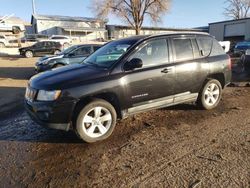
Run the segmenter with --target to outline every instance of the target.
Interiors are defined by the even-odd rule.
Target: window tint
[[[225,54],[225,52],[222,47],[218,42],[217,40],[213,39],[213,46],[211,54],[212,56],[221,55]]]
[[[74,51],[74,55],[77,56],[86,56],[90,55],[91,51],[91,47],[82,47]]]
[[[188,39],[176,38],[177,39],[173,39],[174,46],[176,54],[176,60],[178,61],[189,60],[194,58],[193,53],[192,45],[191,40],[192,39]]]
[[[210,54],[212,46],[212,38],[210,37],[198,37],[197,40],[198,44],[200,48],[201,51],[202,49],[203,53],[202,55],[204,56],[208,56]]]
[[[167,41],[163,39],[158,39],[160,40],[154,40],[149,42],[145,45],[130,58],[130,60],[134,58],[138,58],[142,60],[143,62],[143,67],[146,67],[158,65],[166,63],[168,63],[169,56],[168,51],[168,45]]]

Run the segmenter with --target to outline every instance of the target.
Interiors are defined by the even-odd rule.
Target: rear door
[[[183,100],[194,97],[198,94],[203,83],[209,72],[209,65],[206,58],[202,56],[203,50],[199,49],[197,41],[195,36],[178,36],[171,39],[172,43],[176,72],[176,80],[175,89],[177,96],[175,102],[180,102]]]
[[[142,111],[148,109],[158,107],[164,104],[173,102],[173,96],[175,92],[174,90],[175,78],[175,69],[173,65],[170,61],[169,48],[169,43],[167,38],[160,38],[156,39],[152,39],[137,48],[137,50],[134,54],[129,57],[128,62],[134,58],[140,58],[143,62],[143,67],[132,71],[127,72],[123,79],[126,84],[127,98],[129,110],[129,113],[133,113],[138,111]]]

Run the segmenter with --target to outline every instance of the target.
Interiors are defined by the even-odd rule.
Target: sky
[[[161,27],[182,28],[191,28],[195,27],[206,26],[212,22],[222,21],[226,19],[223,13],[224,9],[226,5],[224,4],[225,0],[172,0],[170,11],[166,14],[162,16],[162,22],[156,25],[156,26]],[[36,13],[39,14],[55,15],[76,16],[91,17],[95,17],[95,13],[90,9],[92,2],[91,0],[35,0],[36,6]],[[31,18],[32,10],[32,0],[0,0],[1,5],[0,8],[0,15],[13,14],[29,22],[30,22]],[[126,24],[114,16],[109,16],[109,24]],[[144,22],[144,26],[154,26],[148,19]]]

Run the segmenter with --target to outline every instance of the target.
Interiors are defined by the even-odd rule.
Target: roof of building
[[[248,20],[250,20],[250,17],[246,18],[239,19],[229,20],[222,21],[210,23],[208,24],[210,25],[223,23],[234,22],[238,22]]]
[[[4,21],[7,23],[21,24],[25,25],[29,25],[31,24],[27,22],[18,17],[14,16],[12,16],[8,18]],[[0,20],[3,20],[1,19],[5,17],[4,16],[0,16]]]
[[[107,20],[103,20],[95,18],[81,17],[66,16],[54,15],[43,15],[33,14],[32,17],[31,23],[33,21],[33,17],[34,18],[38,20],[47,20],[60,21],[64,21],[79,22],[79,21],[82,22],[105,22],[106,24]]]
[[[204,28],[172,28],[156,27],[151,27],[145,26],[140,29],[142,30],[156,30],[160,31],[158,30],[165,31],[196,31],[201,32],[199,31],[204,31]],[[132,27],[131,26],[123,25],[107,25],[107,28],[111,28],[114,27],[112,28],[127,29],[132,29]]]

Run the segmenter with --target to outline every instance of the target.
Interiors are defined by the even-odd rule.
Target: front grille
[[[27,87],[26,90],[25,96],[26,100],[31,101],[29,102],[33,102],[36,96],[37,92],[37,90],[30,87]]]

